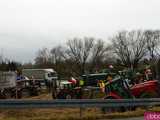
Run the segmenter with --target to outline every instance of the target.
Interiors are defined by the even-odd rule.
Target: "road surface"
[[[130,118],[126,118],[118,119],[108,119],[111,120],[144,120],[144,117],[134,117],[136,118],[131,117]],[[107,120],[107,119],[106,118],[106,120]]]
[[[115,119],[116,118],[112,119],[99,119],[102,120],[144,120],[144,117],[129,117],[131,118],[127,118]]]

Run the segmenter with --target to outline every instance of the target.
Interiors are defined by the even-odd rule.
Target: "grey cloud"
[[[42,47],[46,47],[51,48],[52,46],[65,43],[67,39],[74,37],[92,36],[97,38],[101,38],[107,41],[108,37],[115,33],[117,31],[124,29],[130,30],[131,29],[160,29],[160,15],[159,17],[160,9],[160,0],[2,0],[0,3],[0,42],[1,40],[0,48],[3,48],[5,53],[7,57],[20,61],[24,61],[26,62],[34,59],[35,54],[38,49]]]

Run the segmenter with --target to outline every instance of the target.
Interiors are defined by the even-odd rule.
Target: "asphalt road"
[[[115,119],[100,119],[103,120],[144,120],[144,117],[129,117],[131,118],[127,118]]]
[[[134,117],[136,118],[130,117],[132,118],[128,118],[118,119],[108,119],[111,120],[144,120],[144,117]],[[106,118],[106,120],[107,120],[107,119]]]

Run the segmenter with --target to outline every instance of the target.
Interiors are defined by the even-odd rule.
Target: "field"
[[[100,109],[96,108],[87,108],[82,110],[82,115],[80,118],[80,109],[78,108],[54,108],[52,109],[20,109],[0,110],[0,120],[81,120],[79,119],[88,120],[94,120],[104,118],[108,119],[115,118],[123,118],[130,117],[143,116],[143,115],[145,111],[144,109],[137,108],[136,111],[129,111],[121,113],[111,113],[103,114]],[[51,99],[51,95],[47,94],[42,94],[42,95],[30,98],[26,98],[29,99]],[[151,108],[147,110],[154,111],[160,111],[160,107],[154,107],[156,108]]]

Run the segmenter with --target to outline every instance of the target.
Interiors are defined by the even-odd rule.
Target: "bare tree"
[[[48,49],[47,48],[43,48],[39,50],[35,59],[35,63],[38,64],[46,64],[48,61],[50,57],[50,53]]]
[[[159,47],[160,43],[159,45],[160,39],[160,31],[156,30],[158,31],[147,30],[143,33],[145,33],[146,43],[147,41],[147,46],[150,58],[153,59],[158,55],[159,55],[159,49],[158,51]]]
[[[62,46],[57,46],[53,48],[52,48],[50,52],[51,56],[50,55],[50,60],[49,60],[52,65],[53,65],[55,70],[57,71],[59,75],[64,76],[65,72],[66,74],[65,70],[66,72],[65,58],[65,48]]]
[[[159,78],[159,70],[158,65],[160,53],[159,47],[160,43],[159,45],[160,39],[160,31],[158,30],[153,31],[151,30],[147,30],[146,29],[145,34],[147,45],[148,52],[149,54],[149,59],[150,57],[149,62],[153,72],[154,77]]]
[[[131,32],[124,31],[120,32],[115,36],[112,38],[112,41],[113,49],[115,53],[118,57],[122,64],[126,66],[127,67],[136,68],[138,64],[145,56],[147,52],[147,44],[145,38],[144,32],[137,30],[139,31],[129,31]]]
[[[102,64],[105,60],[107,57],[108,59],[107,55],[110,48],[107,46],[106,45],[104,41],[100,39],[99,40],[98,39],[93,47],[90,59],[90,65],[91,63],[90,70],[91,71],[93,72],[94,68],[97,69],[99,69],[101,63]]]
[[[67,51],[66,51],[70,59],[72,59],[77,65],[80,70],[80,74],[84,74],[87,61],[88,60],[92,49],[94,45],[94,40],[93,38],[89,38],[85,37],[84,39],[75,38],[71,40],[68,40],[67,44],[68,48]]]
[[[50,58],[51,56],[50,60],[52,64],[53,62],[55,64],[59,62],[60,61],[64,60],[65,56],[65,48],[61,46],[57,46],[53,48],[52,48],[50,52],[51,54]]]
[[[77,38],[72,39],[74,40],[69,40],[67,43],[68,48],[67,51],[67,55],[70,57],[67,57],[71,60],[69,61],[73,61],[72,68],[74,72],[79,72],[76,74],[84,74],[84,73],[89,71],[92,72],[94,71],[96,67],[99,67],[106,57],[106,54],[108,50],[108,48],[103,40],[99,39],[97,40],[93,38],[87,38],[87,37],[83,39]]]

